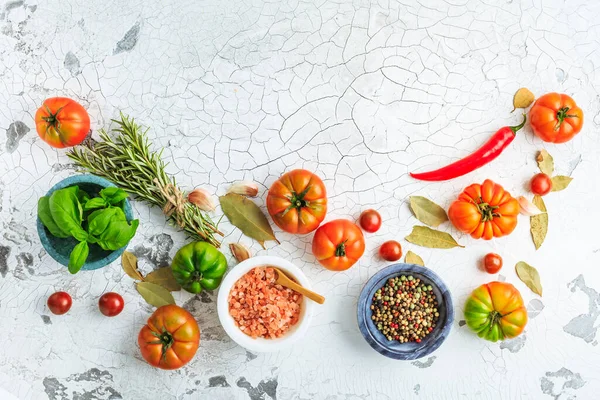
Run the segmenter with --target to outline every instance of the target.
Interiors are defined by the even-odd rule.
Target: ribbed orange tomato
[[[79,144],[83,141],[90,131],[90,119],[86,110],[78,103],[72,99],[61,97],[47,98],[42,105],[37,111],[35,117],[36,129],[39,137],[53,147],[60,148],[71,147]]]
[[[316,229],[325,217],[327,210],[327,204],[326,189],[321,179],[310,171],[301,169],[296,169],[282,175],[270,188],[266,201],[268,211],[276,225],[286,232],[301,234],[309,233]]]
[[[519,203],[503,187],[488,179],[482,184],[473,184],[467,187],[451,205],[448,211],[448,216],[450,220],[457,229],[465,233],[469,233],[473,238],[489,240],[493,238],[508,235],[516,228],[519,211]]]
[[[530,111],[530,123],[534,133],[543,140],[547,142],[558,143],[562,143],[571,140],[575,135],[581,131],[584,119],[583,112],[571,97],[565,94],[553,93],[548,93],[537,99]]]
[[[193,316],[186,310],[178,306],[170,304],[160,307],[151,315],[146,324],[139,332],[138,341],[143,358],[151,365],[163,369],[171,370],[179,368],[188,363],[194,356],[199,346],[200,336],[200,331],[197,323]]]

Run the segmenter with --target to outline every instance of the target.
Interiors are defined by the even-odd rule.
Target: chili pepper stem
[[[527,120],[526,114],[523,114],[523,122],[520,124],[516,126],[511,126],[510,128],[512,132],[516,134],[516,132],[523,128]]]

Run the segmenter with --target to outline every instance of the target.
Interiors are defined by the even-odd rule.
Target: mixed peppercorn
[[[412,276],[401,275],[387,280],[386,284],[375,292],[370,308],[372,312],[372,319],[376,327],[390,341],[395,340],[401,343],[414,342],[420,343],[435,327],[440,314],[437,308],[438,302],[431,285],[427,285],[419,279]]]

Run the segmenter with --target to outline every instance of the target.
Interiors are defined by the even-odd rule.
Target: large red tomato
[[[336,271],[346,270],[356,263],[363,254],[365,249],[365,243],[363,234],[359,227],[349,220],[341,219],[337,219],[329,222],[323,225],[316,231],[313,239],[312,248],[313,253],[321,265],[328,269]]]
[[[269,213],[278,227],[287,232],[302,234],[308,233],[316,229],[325,217],[327,209],[326,189],[321,179],[310,171],[301,169],[296,169],[282,175],[270,188],[266,202]]]
[[[166,305],[157,309],[148,320],[146,325],[139,331],[138,342],[143,358],[151,365],[163,369],[171,370],[179,368],[188,363],[194,356],[199,346],[200,336],[200,331],[197,323],[193,316],[186,310],[176,305]]]
[[[36,129],[39,136],[52,147],[59,148],[71,147],[79,144],[83,141],[90,131],[90,119],[88,114],[84,108],[78,103],[72,99],[61,97],[47,98],[42,105],[37,111],[35,117]]]
[[[530,111],[530,123],[534,133],[543,140],[547,142],[562,143],[572,139],[582,128],[584,118],[583,111],[579,108],[571,97],[565,94],[553,93],[548,93],[537,99]]]

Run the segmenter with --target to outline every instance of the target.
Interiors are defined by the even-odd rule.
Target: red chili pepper
[[[499,156],[504,149],[514,140],[517,131],[525,125],[526,117],[524,113],[524,120],[520,125],[511,127],[507,126],[500,129],[481,147],[477,151],[466,157],[453,163],[439,169],[433,171],[420,173],[409,173],[413,178],[426,181],[440,181],[452,179],[466,174],[490,162]]]

